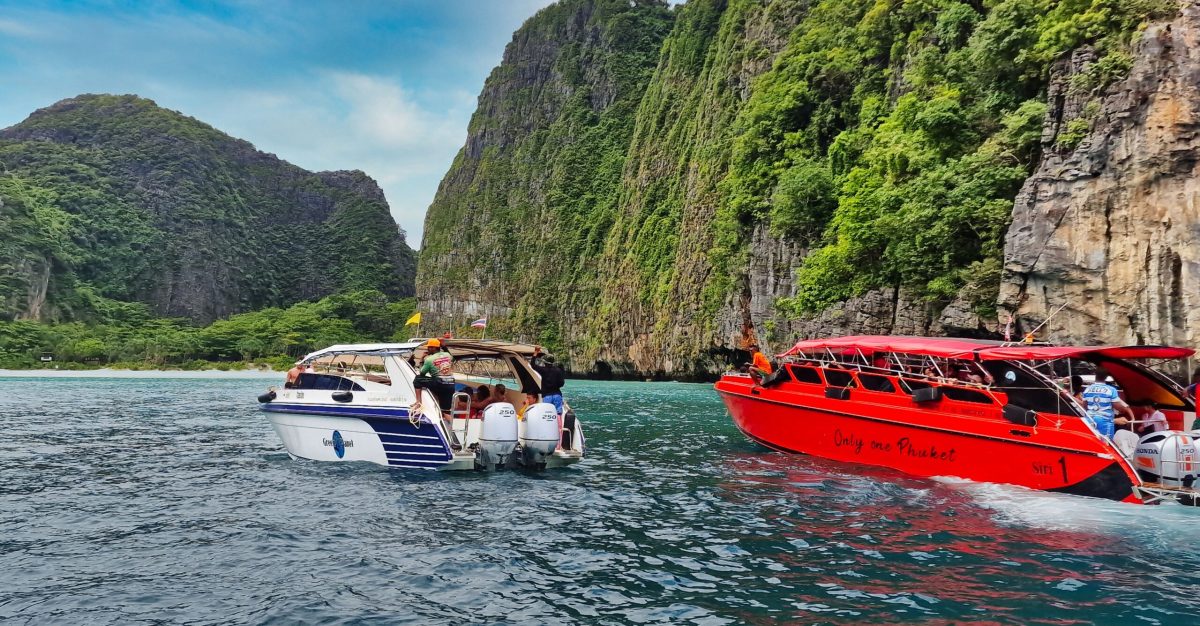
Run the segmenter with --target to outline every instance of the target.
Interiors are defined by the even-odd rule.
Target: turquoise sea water
[[[249,379],[0,378],[0,420],[4,434],[0,470],[0,623],[161,623],[805,623],[924,622],[1200,624],[1200,511],[1176,506],[1140,507],[998,486],[927,480],[765,450],[741,438],[707,384],[569,382],[566,392],[585,424],[590,456],[580,466],[541,474],[407,472],[366,465],[291,461],[254,400],[269,381]]]

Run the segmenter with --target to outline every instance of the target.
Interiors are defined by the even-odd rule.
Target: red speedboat
[[[1144,364],[1145,359],[1181,359],[1193,355],[1191,349],[1157,346],[1064,347],[939,338],[880,336],[852,336],[800,342],[782,356],[785,363],[772,375],[761,379],[740,373],[727,373],[715,384],[737,427],[750,439],[777,450],[886,467],[920,476],[945,476],[1138,503],[1158,501],[1166,496],[1197,495],[1191,483],[1200,477],[1200,459],[1171,448],[1174,460],[1161,459],[1174,481],[1150,472],[1152,437],[1143,437],[1136,453],[1127,456],[1094,428],[1067,382],[1103,366],[1132,406],[1153,406],[1164,413],[1180,450],[1194,444],[1187,429],[1195,418],[1195,406],[1178,384]]]

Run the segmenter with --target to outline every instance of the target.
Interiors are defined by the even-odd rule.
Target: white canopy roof
[[[364,353],[410,353],[423,344],[423,342],[407,342],[405,343],[348,344],[338,344],[310,353],[302,359],[306,361],[315,359],[327,354]]]

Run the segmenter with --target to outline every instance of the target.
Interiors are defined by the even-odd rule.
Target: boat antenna
[[[1048,323],[1057,313],[1061,311],[1068,305],[1065,301],[1063,304],[1058,307],[1047,316],[1045,320],[1036,326],[1035,328],[1025,335],[1025,343],[1032,343],[1035,333]]]

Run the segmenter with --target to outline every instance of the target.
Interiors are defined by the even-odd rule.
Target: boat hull
[[[297,459],[338,462],[347,461],[364,461],[395,468],[450,470],[472,470],[477,468],[474,452],[454,452],[440,430],[423,417],[411,419],[408,410],[399,408],[304,405],[269,405],[264,411],[290,456]],[[583,460],[582,452],[575,450],[557,450],[544,458],[544,467],[550,469],[571,465]],[[517,467],[521,455],[515,454],[510,457],[510,466]]]
[[[426,421],[411,421],[407,415],[388,416],[380,412],[358,416],[304,413],[296,409],[287,412],[271,411],[265,413],[291,456],[320,461],[365,461],[391,467],[425,469],[439,469],[454,461],[454,456],[438,429]]]
[[[994,420],[974,430],[963,429],[964,419],[909,407],[861,403],[795,394],[757,387],[747,379],[724,378],[716,386],[737,427],[749,438],[773,449],[842,461],[890,468],[913,475],[955,477],[976,481],[1012,484],[1038,489],[1131,502],[1142,502],[1134,494],[1132,469],[1113,449],[1089,434],[1024,428]]]

